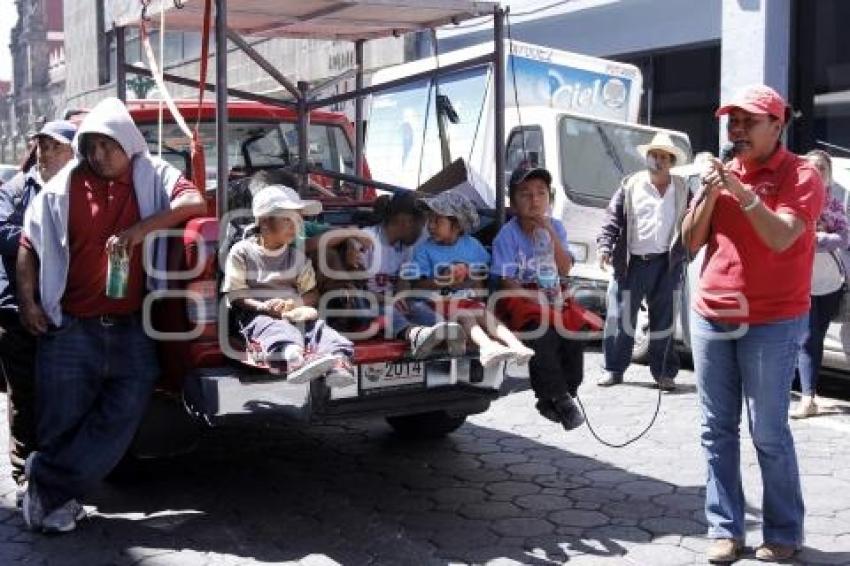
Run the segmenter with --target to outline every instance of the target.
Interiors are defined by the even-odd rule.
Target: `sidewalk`
[[[521,390],[499,400],[487,413],[472,418],[456,433],[439,442],[411,443],[392,436],[383,422],[290,428],[280,431],[218,431],[206,438],[197,453],[155,465],[136,485],[104,486],[86,503],[97,508],[75,533],[55,538],[26,533],[14,504],[7,457],[1,454],[0,564],[242,565],[247,564],[535,564],[635,564],[645,566],[705,563],[703,500],[704,465],[698,441],[699,427],[693,375],[683,370],[679,392],[663,395],[658,421],[644,438],[624,449],[607,448],[594,441],[586,427],[570,433],[536,415],[526,381],[510,380]],[[806,547],[797,564],[849,564],[850,552],[850,404],[838,402],[832,415],[794,423],[808,512]],[[625,385],[608,389],[596,388],[600,354],[588,353],[586,383],[581,392],[590,421],[604,438],[618,442],[640,431],[651,417],[657,396],[645,367],[631,368]],[[760,485],[753,447],[745,442],[742,456],[748,498],[751,548],[761,541],[759,519]],[[737,564],[756,564],[751,555]]]

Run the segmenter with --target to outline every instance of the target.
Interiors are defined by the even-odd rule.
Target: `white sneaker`
[[[819,408],[813,396],[803,396],[797,406],[795,410],[791,412],[790,417],[793,419],[804,419],[818,414]]]
[[[518,365],[522,365],[527,364],[530,360],[535,354],[534,350],[522,344],[510,348],[514,355],[513,362]]]
[[[357,383],[357,379],[354,374],[352,364],[345,358],[338,356],[335,360],[335,365],[328,373],[325,378],[326,385],[330,388],[337,388],[346,387]]]
[[[439,323],[431,327],[417,326],[410,328],[408,333],[412,357],[417,358],[424,358],[439,344],[445,340],[447,323]]]
[[[286,380],[288,383],[299,384],[303,384],[323,376],[331,370],[336,363],[336,357],[331,355],[324,355],[320,356],[310,356],[306,357],[301,365],[289,365]]]
[[[448,352],[450,356],[455,357],[461,356],[465,354],[467,349],[467,343],[464,331],[460,324],[453,322],[446,322],[444,330],[448,348]]]
[[[513,359],[515,356],[514,352],[510,349],[500,344],[494,342],[489,345],[479,348],[479,360],[483,367],[488,368],[492,367],[506,361]]]
[[[82,520],[86,516],[86,512],[82,505],[73,498],[61,506],[49,513],[44,519],[42,523],[42,531],[45,533],[66,533],[74,530],[78,521]]]

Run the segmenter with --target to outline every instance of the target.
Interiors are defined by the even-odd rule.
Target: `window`
[[[375,94],[371,103],[366,155],[369,162],[381,165],[371,171],[376,180],[413,189],[443,169],[442,150],[437,114],[437,100],[433,80],[423,80]],[[469,158],[475,145],[479,150],[486,143],[487,117],[483,102],[487,94],[489,82],[489,70],[484,67],[449,73],[439,79],[439,92],[451,159]]]
[[[645,168],[644,159],[637,149],[638,145],[649,143],[657,131],[651,128],[603,122],[565,116],[559,121],[560,156],[562,183],[571,200],[584,205],[603,207],[607,205],[611,197],[624,177]],[[674,143],[690,157],[691,148],[687,138],[671,132]]]
[[[332,169],[354,174],[354,156],[352,148],[348,138],[342,128],[336,127],[327,129],[330,135],[334,150],[339,159],[339,163],[337,167]]]
[[[98,33],[97,38],[98,64],[98,82],[100,86],[110,82],[110,77],[115,75],[111,70],[111,62],[113,59],[111,52],[114,48],[114,39],[112,30],[107,30],[105,20],[105,11],[104,0],[98,0],[95,7]]]
[[[250,174],[254,169],[279,167],[295,168],[298,163],[298,135],[295,123],[285,122],[278,123],[252,122],[230,122],[228,136],[228,164],[232,170],[242,170]],[[352,149],[347,136],[341,127],[321,124],[311,124],[308,131],[308,159],[310,164],[330,171],[351,173],[353,164]],[[185,172],[190,170],[190,160],[188,140],[176,124],[164,124],[162,139],[163,159]],[[207,178],[215,178],[217,169],[214,122],[201,123],[200,134],[204,144]],[[138,124],[152,154],[156,154],[158,150],[158,125],[153,124]]]
[[[514,128],[509,137],[506,149],[506,169],[508,176],[518,167],[522,165],[527,165],[535,167],[546,167],[543,136],[542,130],[538,127],[522,127],[520,128]]]
[[[153,28],[150,32],[150,39],[155,55],[161,67],[167,67],[181,62],[199,57],[201,52],[201,36],[199,32],[166,31],[163,43],[165,56],[163,64],[160,52],[159,30]],[[96,7],[98,54],[98,80],[100,85],[108,84],[117,77],[117,53],[116,34],[110,22],[105,18],[108,11],[105,7],[106,0],[97,0]],[[140,39],[138,27],[126,27],[125,32],[125,55],[127,63],[142,63],[147,66]]]
[[[818,2],[808,7],[814,11],[814,39],[811,48],[814,52],[813,79],[813,123],[814,135],[813,146],[828,150],[835,155],[843,157],[850,156],[850,37],[845,30],[846,23],[850,20],[850,4],[844,1],[829,0],[825,2]]]

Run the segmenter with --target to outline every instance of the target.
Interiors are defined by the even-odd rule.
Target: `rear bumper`
[[[460,359],[429,361],[426,383],[383,390],[364,390],[360,384],[340,389],[329,390],[321,380],[299,385],[291,384],[281,379],[270,379],[269,374],[263,372],[251,373],[241,367],[226,366],[199,370],[184,381],[184,399],[190,411],[213,425],[223,425],[240,422],[268,423],[278,421],[322,422],[342,419],[396,416],[441,411],[456,415],[481,413],[487,409],[491,401],[498,396],[503,377],[503,366],[484,371],[473,359]]]

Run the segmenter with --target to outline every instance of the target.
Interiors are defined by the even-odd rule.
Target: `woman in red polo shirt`
[[[743,546],[745,533],[745,503],[741,480],[739,431],[742,403],[746,403],[751,435],[758,454],[763,483],[763,542],[755,556],[761,560],[787,560],[802,546],[804,510],[795,449],[788,422],[789,394],[801,334],[806,327],[815,241],[815,224],[824,203],[824,187],[815,168],[781,146],[780,138],[788,113],[784,99],[771,88],[760,85],[745,88],[732,103],[718,109],[716,116],[728,115],[727,137],[734,144],[736,157],[725,167],[716,159],[703,177],[704,192],[683,219],[683,244],[694,253],[705,244],[707,248],[691,318],[691,339],[702,412],[702,443],[707,459],[708,475],[705,506],[710,538],[716,539],[707,552],[710,562],[734,561]]]

